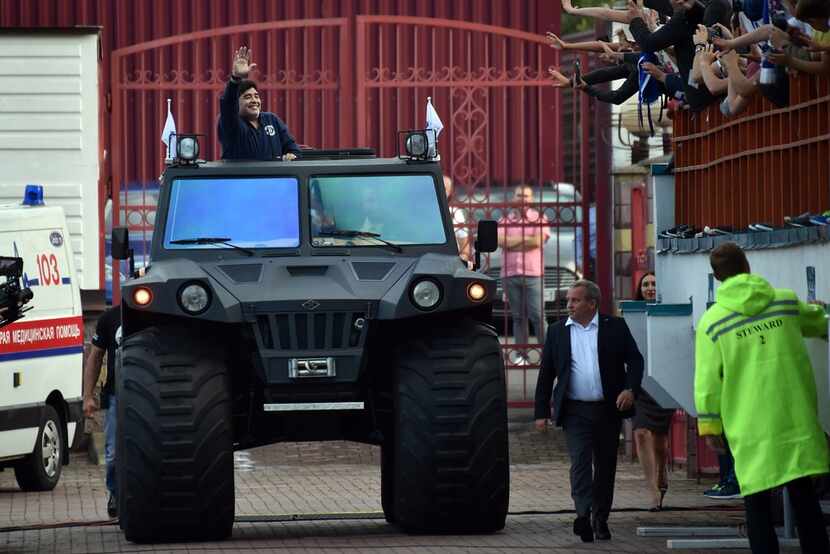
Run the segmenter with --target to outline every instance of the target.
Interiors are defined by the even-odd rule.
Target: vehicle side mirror
[[[474,270],[481,268],[481,253],[484,252],[486,253],[493,252],[498,249],[498,226],[496,221],[492,220],[479,220],[477,228],[477,237],[475,242],[474,263]]]
[[[112,229],[111,252],[113,259],[122,260],[129,259],[129,273],[131,277],[136,277],[135,266],[134,253],[129,244],[129,233],[127,227],[116,227]],[[115,270],[118,265],[114,264],[113,275],[116,275]]]
[[[123,260],[130,258],[131,254],[129,247],[129,232],[127,227],[114,227],[112,230],[111,249],[112,259]]]

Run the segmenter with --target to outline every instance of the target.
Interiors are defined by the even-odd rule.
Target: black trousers
[[[604,402],[584,402],[565,399],[563,423],[571,464],[570,474],[571,492],[578,516],[587,516],[592,514],[595,519],[607,522],[611,509],[613,498],[620,430],[622,421],[616,412]]]
[[[815,493],[812,481],[808,476],[790,482],[786,484],[794,512],[801,550],[804,554],[829,554],[830,544],[819,501]],[[772,517],[772,490],[766,490],[744,497],[746,514],[747,532],[753,554],[778,554],[779,548]]]

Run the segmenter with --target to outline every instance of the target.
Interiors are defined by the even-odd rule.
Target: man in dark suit
[[[568,318],[548,328],[535,397],[536,429],[544,431],[551,414],[551,399],[552,395],[556,425],[564,428],[571,462],[570,479],[577,515],[573,530],[586,542],[611,538],[607,522],[612,504],[619,441],[622,419],[632,416],[635,396],[639,393],[643,372],[643,358],[624,320],[620,318],[599,314],[600,288],[589,280],[579,280],[569,290],[567,296]]]

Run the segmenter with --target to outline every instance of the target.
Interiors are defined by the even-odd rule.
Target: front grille
[[[324,312],[306,313],[278,313],[256,316],[254,330],[259,348],[263,350],[308,351],[356,348],[362,347],[365,340],[368,324],[365,312]]]

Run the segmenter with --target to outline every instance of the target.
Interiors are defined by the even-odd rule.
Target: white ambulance
[[[58,482],[63,464],[68,462],[76,426],[82,422],[83,325],[79,285],[73,264],[72,247],[62,207],[42,205],[42,189],[27,188],[24,204],[0,206],[0,278],[0,468],[13,468],[18,483],[23,490],[52,490]],[[28,297],[27,287],[33,295],[15,314],[15,307],[4,309],[3,303],[16,294]],[[11,258],[23,259],[22,270],[19,263]]]

